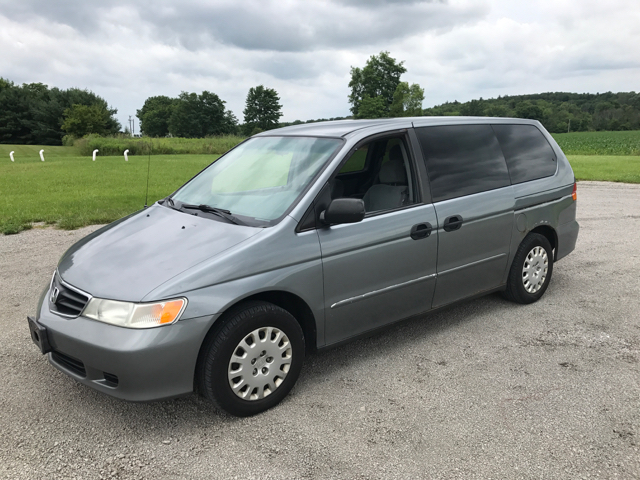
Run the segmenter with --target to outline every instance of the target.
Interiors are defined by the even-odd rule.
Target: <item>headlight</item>
[[[83,316],[99,321],[123,327],[132,328],[151,328],[171,324],[177,321],[182,313],[187,303],[186,299],[177,299],[154,303],[134,303],[109,300],[96,298],[92,298],[88,303],[82,313]]]

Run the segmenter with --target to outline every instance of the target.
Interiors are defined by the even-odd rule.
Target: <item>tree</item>
[[[407,82],[400,82],[396,88],[390,108],[390,115],[393,117],[414,116],[418,116],[422,115],[422,104],[424,100],[424,90],[417,84],[408,85],[410,84]]]
[[[283,115],[281,111],[282,107],[279,103],[280,99],[276,90],[259,85],[259,86],[250,88],[246,100],[246,105],[243,112],[244,116],[244,123],[243,130],[246,135],[250,135],[257,129],[263,131],[272,129],[278,127],[280,117]]]
[[[366,64],[362,69],[357,67],[351,67],[351,80],[349,84],[351,91],[348,98],[351,105],[351,111],[355,117],[360,118],[359,111],[364,98],[367,96],[371,98],[381,97],[383,101],[386,115],[389,115],[389,109],[393,102],[393,97],[400,81],[401,75],[407,71],[403,65],[404,61],[398,62],[390,56],[388,52],[383,51],[378,56],[374,55],[370,57]]]
[[[33,124],[33,116],[31,110],[31,105],[26,91],[21,88],[3,80],[3,82],[0,86],[0,143],[30,144],[34,143],[31,132]]]
[[[518,118],[522,118],[535,120],[542,121],[544,117],[544,112],[542,108],[535,102],[527,100],[522,102],[517,105],[515,114]]]
[[[368,119],[383,118],[388,116],[388,109],[385,104],[384,100],[381,96],[371,97],[365,94],[361,101],[359,109],[356,118],[361,119]]]
[[[505,117],[509,116],[508,110],[505,105],[493,104],[486,108],[483,114],[489,117]]]
[[[120,129],[120,125],[116,122],[117,126],[113,125],[112,115],[118,112],[115,110],[111,110],[98,103],[91,105],[75,104],[70,108],[66,109],[63,114],[64,120],[61,127],[68,134],[78,138],[90,134],[108,135],[117,133]]]
[[[146,135],[152,137],[166,137],[169,133],[169,121],[173,112],[174,108],[176,104],[176,100],[166,96],[156,96],[147,98],[142,108],[137,110],[136,115],[140,122],[140,129]]]
[[[470,102],[466,103],[461,107],[460,111],[460,115],[465,116],[485,116],[485,107],[484,102],[482,98],[478,100],[471,100]]]
[[[82,105],[87,106],[96,105],[97,110],[102,110],[106,111],[101,129],[106,134],[119,132],[120,124],[113,116],[117,111],[110,108],[105,100],[91,92],[86,90],[74,89],[62,90],[55,88],[49,89],[47,85],[40,83],[24,84],[18,87],[8,80],[0,79],[0,142],[5,143],[58,145],[62,144],[63,131],[61,127],[65,119],[65,112],[70,113],[74,105]],[[80,126],[70,127],[77,130]],[[69,125],[73,124],[73,119]]]
[[[74,105],[82,105],[86,107],[93,107],[93,112],[100,113],[96,116],[102,118],[97,122],[103,126],[102,131],[89,131],[86,133],[97,133],[103,135],[117,134],[120,131],[121,125],[115,117],[117,110],[109,106],[106,100],[92,92],[85,89],[72,88],[64,91],[56,89],[50,90],[50,96],[53,100],[50,104],[52,116],[58,115],[58,121],[60,126],[64,125],[66,118],[65,113],[73,109]],[[77,137],[81,136],[73,134]]]
[[[34,126],[32,133],[37,144],[53,145],[57,145],[61,144],[64,133],[61,128],[64,119],[63,116],[65,110],[71,107],[73,103],[69,99],[70,95],[69,90],[64,91],[57,88],[47,89],[45,85],[45,89],[40,91],[39,97],[33,99]],[[86,103],[79,99],[74,103]]]
[[[198,95],[194,93],[181,92],[171,115],[168,126],[170,134],[177,137],[198,138],[202,138],[206,129],[205,121]],[[219,105],[216,111],[221,118],[223,114],[223,105]]]
[[[237,128],[237,120],[231,112],[225,110],[224,103],[216,94],[204,90],[201,94],[182,92],[176,102],[169,120],[169,133],[174,136],[192,138],[201,138],[208,136],[228,134],[235,133]]]

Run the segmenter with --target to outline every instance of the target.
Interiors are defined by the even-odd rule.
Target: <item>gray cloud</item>
[[[459,8],[440,3],[424,2],[378,2],[377,8],[355,8],[331,2],[300,2],[296,3],[268,2],[261,0],[249,0],[212,6],[198,6],[163,15],[161,10],[151,12],[151,23],[165,32],[169,31],[178,36],[184,45],[209,37],[223,43],[248,50],[299,51],[309,51],[320,48],[340,48],[379,44],[400,39],[430,30],[450,28],[456,25],[479,19],[484,13],[482,8]]]
[[[145,0],[134,4],[118,0],[110,2],[64,0],[55,2],[48,0],[23,0],[19,2],[4,2],[3,9],[7,17],[22,21],[38,17],[69,26],[88,36],[99,34],[106,23],[112,21],[110,12],[117,9],[127,9],[132,12],[129,18],[121,18],[126,25],[133,17],[138,24],[153,29],[157,41],[182,46],[191,50],[205,48],[217,42],[249,50],[267,50],[288,52],[309,51],[319,48],[337,48],[381,44],[431,30],[440,30],[480,19],[488,12],[483,6],[458,7],[442,1],[395,0],[363,0],[284,2],[269,0],[245,0],[241,2],[222,0],[211,2],[186,1],[179,4],[161,0]]]
[[[252,62],[253,68],[281,80],[295,80],[314,77],[321,73],[322,68],[309,59],[296,54],[288,53],[282,53],[273,55],[261,55]]]
[[[638,0],[611,0],[605,3],[594,0],[540,0],[535,3],[506,0],[454,0],[444,1],[396,0],[186,0],[182,1],[154,0],[0,0],[0,75],[17,83],[41,82],[62,88],[75,87],[91,89],[117,108],[122,123],[140,107],[148,96],[207,90],[217,93],[241,119],[248,88],[261,84],[278,90],[286,121],[348,115],[349,66],[363,66],[370,55],[386,50],[408,67],[402,79],[425,87],[425,107],[448,101],[546,91],[609,91],[637,90],[640,62],[635,48],[640,36],[632,14]]]
[[[60,0],[56,1],[40,0],[28,0],[20,1],[4,0],[0,2],[3,15],[15,21],[28,22],[41,17],[49,21],[69,26],[76,30],[88,35],[96,32],[99,28],[104,14],[115,6],[125,3],[117,0],[107,6],[105,2],[90,0],[79,2],[72,0]]]
[[[409,5],[419,3],[447,3],[447,0],[378,0],[331,0],[331,3],[339,5],[352,5],[358,7],[374,8],[379,7],[401,5]]]

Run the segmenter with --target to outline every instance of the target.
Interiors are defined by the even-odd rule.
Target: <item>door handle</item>
[[[414,225],[411,230],[410,235],[412,239],[416,240],[429,237],[432,231],[432,224],[428,223],[422,223]]]
[[[463,223],[463,218],[459,215],[454,215],[446,218],[443,225],[443,229],[447,232],[455,231],[459,229]]]

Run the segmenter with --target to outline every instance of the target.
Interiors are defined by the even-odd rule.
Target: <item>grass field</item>
[[[640,156],[605,156],[583,155],[567,155],[572,167],[577,180],[592,180],[631,183],[640,183]]]
[[[16,162],[33,161],[40,161],[39,152],[40,150],[44,150],[45,161],[48,159],[59,158],[65,158],[69,157],[80,156],[79,150],[75,147],[53,146],[21,145],[10,145],[0,144],[0,164],[4,164],[5,161],[11,163],[9,155],[11,151],[14,151],[14,157]]]
[[[16,163],[9,162],[8,155],[0,162],[0,232],[7,234],[21,231],[37,221],[56,225],[64,229],[72,229],[87,225],[107,223],[144,207],[147,176],[147,157],[131,157],[127,163],[122,157],[99,157],[94,163],[90,158],[64,155],[64,150],[59,151],[60,155],[46,153],[53,147],[45,147],[45,162],[40,161],[37,146],[34,155],[27,156],[27,150],[22,152],[26,158],[16,156],[19,150],[15,148]],[[152,156],[149,180],[149,204],[169,194],[218,157],[218,155],[180,155],[162,156]]]
[[[640,156],[640,131],[614,131],[612,132],[577,132],[558,134],[553,134],[553,136],[566,155],[627,155]]]
[[[0,232],[7,234],[30,228],[32,223],[42,222],[70,230],[86,225],[107,223],[144,207],[147,176],[147,156],[130,156],[127,163],[122,156],[98,156],[94,163],[89,156],[81,156],[78,147],[0,145]],[[567,154],[578,180],[598,180],[619,182],[640,183],[640,155],[623,155],[619,152],[630,152],[640,146],[640,132],[591,132],[554,135]],[[149,182],[149,204],[169,194],[211,162],[218,158],[218,154],[206,155],[152,155]],[[44,148],[45,162],[40,161],[39,150]],[[9,160],[9,151],[14,151],[15,163]],[[599,152],[599,155],[575,152]],[[605,155],[600,152],[615,152],[619,153]]]

